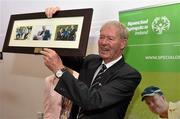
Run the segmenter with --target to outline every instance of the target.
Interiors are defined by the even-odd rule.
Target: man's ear
[[[122,50],[126,47],[127,43],[127,39],[122,39],[120,43],[121,49]]]

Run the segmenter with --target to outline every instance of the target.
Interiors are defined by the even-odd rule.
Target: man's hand
[[[51,71],[55,73],[57,70],[64,68],[64,66],[61,59],[55,51],[51,49],[45,48],[44,49],[44,50],[40,52],[43,56],[44,62],[44,63]]]
[[[50,7],[45,9],[45,13],[48,18],[52,18],[53,14],[54,14],[58,11],[60,11],[60,8],[56,6],[52,7]]]

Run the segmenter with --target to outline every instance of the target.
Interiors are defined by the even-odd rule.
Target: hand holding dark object
[[[51,49],[45,48],[44,47],[43,51],[39,52],[43,55],[44,63],[51,71],[55,73],[57,70],[65,68],[64,67],[64,66],[61,59],[55,51]]]
[[[48,18],[52,18],[53,15],[58,11],[60,11],[60,8],[56,6],[52,7],[50,7],[45,10],[45,13]]]

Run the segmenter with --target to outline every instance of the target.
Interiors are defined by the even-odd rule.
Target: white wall
[[[18,54],[8,53],[4,53],[4,60],[0,62],[0,119],[37,119],[37,112],[42,111],[42,107],[44,82],[45,77],[52,73],[44,66],[43,61],[41,56],[37,55]],[[43,10],[49,6],[57,6],[55,5],[61,6],[61,9],[66,9],[83,8],[90,7],[94,8],[94,11],[90,36],[89,41],[87,54],[92,53],[97,53],[97,48],[96,43],[99,29],[102,23],[106,22],[105,21],[114,19],[118,20],[118,12],[121,11],[136,8],[147,6],[155,5],[170,2],[177,2],[180,0],[118,0],[115,1],[111,0],[87,0],[89,1],[81,0],[21,0],[0,0],[0,52],[2,49],[2,45],[4,40],[4,36],[6,32],[9,20],[11,14],[23,13],[45,11]]]

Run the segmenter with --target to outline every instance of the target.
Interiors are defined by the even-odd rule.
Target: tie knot
[[[99,71],[94,79],[93,83],[91,84],[94,84],[100,80],[101,78],[101,77],[107,68],[105,65],[106,64],[101,64],[100,70]]]
[[[101,68],[103,71],[107,69],[106,65],[104,64],[102,64],[102,68]]]

